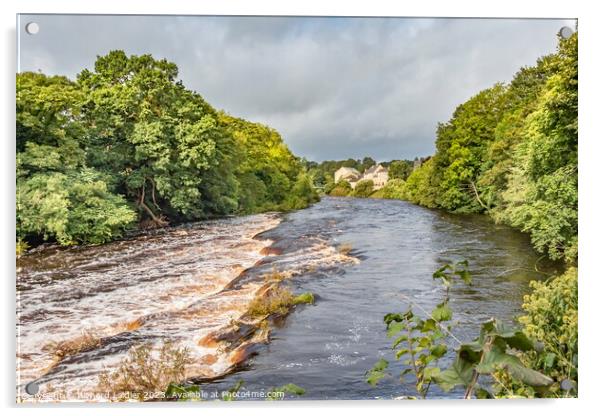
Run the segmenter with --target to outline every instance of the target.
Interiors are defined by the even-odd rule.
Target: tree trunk
[[[144,201],[145,199],[145,186],[143,183],[142,189],[140,193],[140,198],[138,202],[138,206],[145,210],[147,214],[151,217],[152,221],[159,227],[163,227],[167,225],[169,223],[162,218],[156,215]]]

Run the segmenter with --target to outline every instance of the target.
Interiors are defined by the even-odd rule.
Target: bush
[[[127,357],[123,360],[118,368],[112,373],[106,372],[102,373],[99,378],[98,388],[100,392],[119,396],[123,395],[122,399],[126,399],[132,395],[137,395],[139,400],[145,400],[145,393],[153,393],[164,390],[172,383],[182,383],[186,377],[186,367],[193,363],[189,351],[185,348],[179,348],[166,341],[160,349],[158,356],[154,355],[150,344],[145,344],[131,349]]]
[[[355,188],[351,194],[351,196],[362,198],[366,198],[370,196],[372,193],[374,184],[372,180],[362,180],[357,183]]]
[[[525,302],[523,306],[526,315],[519,318],[519,322],[524,325],[525,333],[543,344],[543,351],[528,358],[532,368],[543,372],[556,381],[556,389],[552,389],[557,393],[563,380],[568,380],[577,384],[578,370],[578,274],[577,268],[570,268],[567,272],[547,282],[531,282],[533,293],[525,296]]]
[[[564,274],[546,282],[531,281],[533,292],[524,298],[523,308],[526,314],[518,318],[525,334],[530,338],[534,340],[537,346],[536,351],[525,352],[520,357],[525,366],[544,374],[553,380],[551,386],[545,389],[535,389],[516,380],[501,372],[498,375],[497,390],[503,392],[506,397],[576,397],[578,381],[578,313],[577,268],[570,268]]]
[[[85,170],[81,173],[70,175],[59,173],[37,174],[19,183],[17,199],[17,232],[21,237],[33,234],[43,235],[45,240],[52,238],[64,245],[84,243],[100,244],[121,236],[124,230],[136,220],[136,214],[127,204],[123,197],[110,192],[105,182],[98,177],[96,173],[90,170]]]
[[[340,180],[330,192],[329,195],[334,196],[347,196],[352,192],[352,188],[349,182],[345,180]]]
[[[294,302],[294,296],[290,290],[286,288],[278,286],[277,285],[264,294],[256,297],[252,300],[249,306],[248,313],[251,317],[262,317],[275,314],[282,315],[287,314]]]
[[[398,199],[402,200],[405,199],[405,182],[401,179],[390,179],[386,184],[380,191],[382,191],[382,198],[389,199]]]

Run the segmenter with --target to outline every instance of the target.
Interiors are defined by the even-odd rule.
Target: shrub
[[[268,315],[277,314],[285,315],[293,304],[294,297],[291,291],[287,288],[276,286],[264,294],[254,298],[249,305],[248,314],[253,317],[260,317]]]
[[[539,343],[538,351],[526,354],[522,357],[527,366],[543,373],[553,379],[554,383],[548,391],[540,392],[519,385],[514,387],[515,393],[531,397],[536,396],[553,397],[577,395],[578,367],[578,279],[577,268],[570,268],[564,274],[546,282],[531,281],[533,292],[525,297],[523,308],[526,314],[520,317],[519,321],[524,327],[525,334]]]
[[[160,349],[158,356],[154,356],[151,344],[145,344],[131,349],[128,355],[114,372],[110,373],[106,371],[99,376],[98,388],[100,392],[115,395],[124,395],[124,398],[129,398],[136,394],[141,401],[145,398],[145,393],[152,393],[165,390],[172,383],[180,383],[186,380],[186,367],[193,363],[187,348],[178,348],[169,342],[165,342]]]
[[[405,199],[405,182],[401,179],[390,179],[386,184],[380,191],[382,191],[382,198],[389,199],[401,199],[399,200]]]
[[[374,184],[372,180],[361,180],[356,184],[355,188],[351,194],[351,196],[362,198],[366,198],[370,196],[372,194],[373,190]]]
[[[347,196],[352,192],[352,188],[349,182],[345,180],[340,180],[330,192],[329,194],[332,196]]]

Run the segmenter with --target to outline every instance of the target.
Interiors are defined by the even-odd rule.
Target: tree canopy
[[[406,197],[411,201],[430,207],[438,207],[457,212],[488,212],[497,220],[519,228],[530,234],[535,248],[554,259],[563,259],[569,262],[575,261],[577,256],[577,151],[578,139],[577,124],[578,116],[577,33],[568,39],[559,38],[558,53],[539,59],[535,66],[522,68],[509,85],[498,84],[479,93],[458,107],[449,121],[438,126],[436,143],[437,151],[433,158],[411,173],[406,182]]]
[[[160,226],[173,222],[196,220],[219,215],[302,208],[317,200],[317,195],[301,161],[293,155],[276,130],[217,111],[197,93],[188,89],[177,79],[178,69],[174,63],[155,59],[150,55],[128,56],[122,51],[113,51],[97,59],[93,70],[83,70],[74,81],[63,77],[32,73],[17,73],[17,237],[31,242],[55,240],[62,244],[101,243],[114,239],[137,224]]]

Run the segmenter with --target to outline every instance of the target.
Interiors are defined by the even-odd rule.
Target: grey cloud
[[[555,51],[556,31],[564,25],[574,26],[574,22],[562,20],[490,19],[327,18],[125,16],[92,16],[30,15],[21,17],[20,68],[73,77],[84,67],[92,68],[96,56],[118,48],[134,54],[148,53],[176,62],[185,85],[199,92],[213,105],[232,114],[268,124],[278,129],[294,152],[314,160],[337,159],[370,155],[378,159],[406,158],[433,153],[436,126],[450,117],[455,107],[480,90],[500,81],[509,81],[520,67],[533,64],[538,57]],[[23,26],[33,19],[40,24],[40,33],[34,36],[24,35]]]

